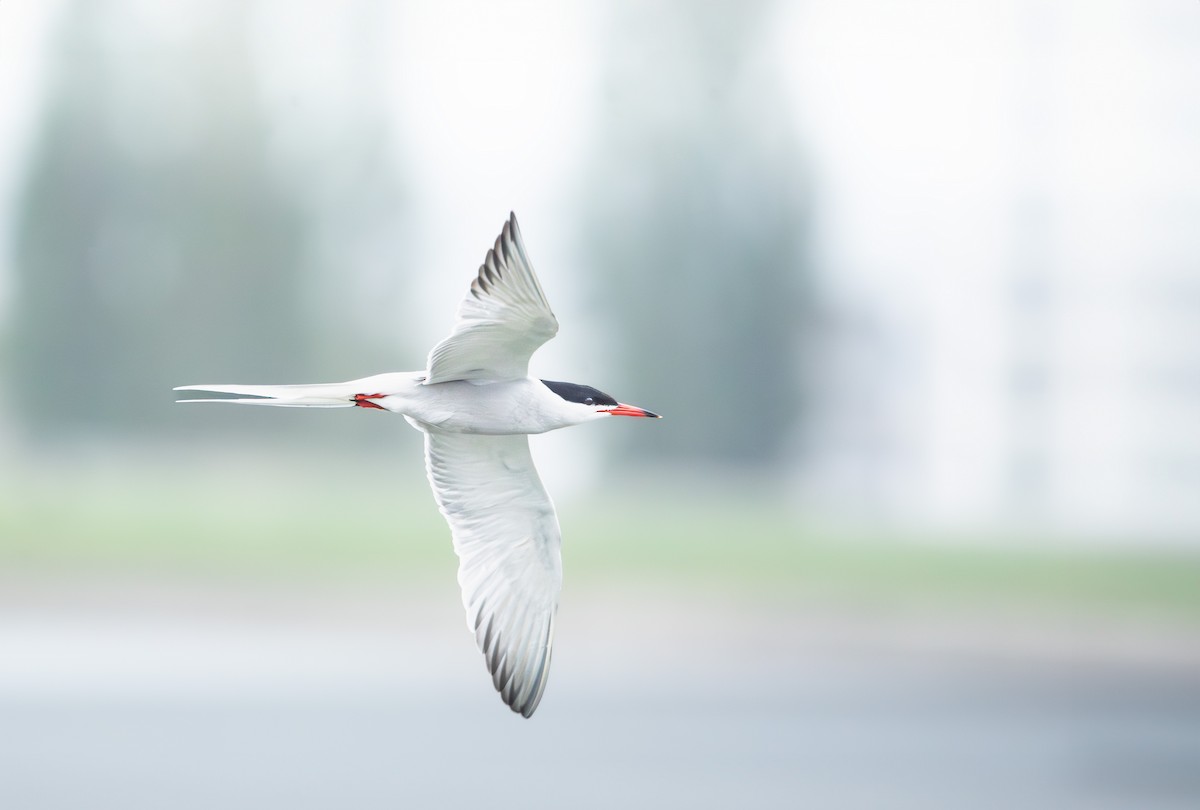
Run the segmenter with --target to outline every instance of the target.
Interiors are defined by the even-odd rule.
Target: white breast
[[[493,435],[527,434],[540,433],[578,423],[586,419],[587,413],[579,413],[538,380],[527,378],[514,381],[484,383],[472,381],[456,381],[420,386],[412,392],[410,401],[398,403],[400,412],[417,421],[448,432]]]

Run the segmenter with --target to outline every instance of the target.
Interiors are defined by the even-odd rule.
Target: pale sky
[[[934,0],[905,4],[854,0],[781,4],[758,56],[777,64],[815,182],[819,284],[828,305],[881,323],[890,351],[860,368],[864,415],[889,441],[894,487],[893,501],[946,518],[998,509],[1014,450],[1031,430],[1048,430],[1051,476],[1064,497],[1107,519],[1169,490],[1136,465],[1195,465],[1200,446],[1178,401],[1127,382],[1155,367],[1186,375],[1199,361],[1181,348],[1197,341],[1190,311],[1154,297],[1190,282],[1200,257],[1200,156],[1195,88],[1200,80],[1200,4],[1150,0],[983,5]],[[563,323],[562,334],[534,359],[544,376],[575,368],[599,384],[610,359],[594,336],[612,325],[590,322],[573,258],[578,227],[573,210],[599,109],[607,17],[598,3],[376,2],[364,18],[345,13],[344,6],[266,0],[255,7],[262,86],[298,139],[350,125],[337,111],[352,92],[381,104],[420,240],[395,259],[418,266],[410,296],[425,303],[402,333],[422,346],[441,338],[468,279],[511,208],[518,212],[534,263]],[[0,1],[0,101],[0,322],[10,301],[13,206],[49,77],[46,46],[60,2]],[[1041,253],[1056,302],[1043,345],[1023,345],[1021,314],[1013,308],[1014,269],[1026,262],[1019,204],[1027,198],[1041,200],[1053,215]],[[1055,379],[1054,396],[1034,428],[1012,413],[1012,369],[1031,351]],[[547,474],[566,480],[591,435],[562,436]],[[181,25],[183,8],[136,0],[137,19],[150,28]]]

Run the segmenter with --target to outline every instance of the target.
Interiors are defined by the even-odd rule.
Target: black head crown
[[[541,380],[549,389],[562,398],[567,401],[586,405],[617,406],[618,402],[610,396],[593,387],[589,386],[565,382]]]

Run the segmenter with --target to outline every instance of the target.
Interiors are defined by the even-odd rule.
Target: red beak
[[[647,410],[626,404],[618,403],[618,405],[602,412],[612,415],[638,417],[661,418],[661,416]]]

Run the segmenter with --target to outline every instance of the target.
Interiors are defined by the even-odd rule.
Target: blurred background
[[[149,0],[0,3],[0,588],[0,807],[366,807],[1200,807],[1200,4],[1178,0],[981,4],[756,0],[752,2],[153,2]],[[502,707],[464,625],[449,538],[423,478],[420,435],[382,412],[173,406],[172,386],[208,382],[324,382],[421,367],[511,209],[563,329],[534,359],[535,375],[591,384],[667,416],[659,423],[620,420],[532,440],[563,525],[565,579],[552,679],[537,715],[526,723]]]

